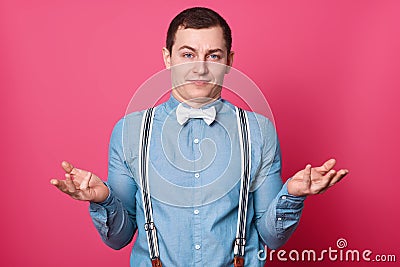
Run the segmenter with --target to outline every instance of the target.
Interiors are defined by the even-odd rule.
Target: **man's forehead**
[[[183,46],[189,46],[194,48],[198,48],[207,47],[210,49],[217,49],[226,50],[226,46],[225,42],[222,28],[219,26],[198,29],[192,28],[185,28],[182,24],[178,29],[175,35],[175,40],[174,45],[176,50]]]

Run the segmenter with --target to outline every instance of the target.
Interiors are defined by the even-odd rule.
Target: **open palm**
[[[50,182],[60,190],[75,199],[85,201],[102,202],[108,197],[109,191],[108,187],[104,184],[102,180],[94,174],[88,171],[79,169],[74,167],[69,163],[64,160],[61,164],[65,172],[65,180],[52,179]]]
[[[312,168],[310,164],[307,165],[304,170],[297,172],[288,183],[288,192],[293,195],[298,196],[304,196],[318,194],[325,192],[328,188],[339,182],[343,177],[347,175],[348,171],[347,169],[342,169],[338,171],[333,169],[336,163],[336,159],[330,159],[321,166]]]

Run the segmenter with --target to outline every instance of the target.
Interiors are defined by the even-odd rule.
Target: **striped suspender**
[[[154,115],[154,108],[149,108],[144,114],[142,121],[140,136],[139,147],[139,157],[138,161],[139,169],[139,173],[141,185],[142,199],[145,219],[145,223],[144,227],[146,232],[150,257],[153,267],[161,267],[162,265],[159,256],[158,242],[157,237],[157,233],[155,225],[153,220],[152,207],[149,188],[148,169],[149,152],[151,131],[152,131],[152,123]]]
[[[250,156],[251,158],[251,153],[250,132],[248,119],[247,115],[245,111],[241,109],[236,107],[236,111],[239,135],[240,144],[241,148],[241,185],[240,192],[238,213],[237,230],[236,236],[234,244],[234,267],[244,267],[244,262],[245,246],[246,240],[245,238],[247,209],[249,190],[251,163]]]
[[[251,162],[250,158],[251,154],[250,132],[247,114],[244,110],[236,107],[236,112],[241,150],[241,183],[238,214],[237,228],[237,232],[234,244],[234,267],[244,267],[245,242],[246,243],[245,237],[247,208],[248,200],[250,176]],[[162,264],[160,260],[156,228],[153,219],[149,187],[148,170],[149,152],[150,140],[152,128],[152,123],[154,115],[154,108],[147,109],[143,116],[140,134],[139,149],[139,157],[138,161],[143,205],[145,219],[145,223],[144,227],[146,232],[150,257],[153,267],[161,267]]]

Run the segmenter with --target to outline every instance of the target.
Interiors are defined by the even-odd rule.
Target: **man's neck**
[[[203,97],[191,99],[185,99],[180,96],[173,93],[172,94],[179,102],[184,103],[190,107],[198,109],[204,106],[213,102],[214,102],[220,98],[220,95],[213,97]]]

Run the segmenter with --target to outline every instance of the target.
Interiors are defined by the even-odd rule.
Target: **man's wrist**
[[[294,197],[304,197],[304,199],[307,195],[308,194],[300,193],[297,187],[295,186],[293,181],[291,177],[287,182],[287,190],[288,194]]]
[[[111,191],[107,184],[103,182],[103,184],[99,186],[103,187],[104,185],[104,190],[101,190],[101,194],[100,194],[94,198],[91,202],[98,204],[105,204],[110,198],[110,193]]]

